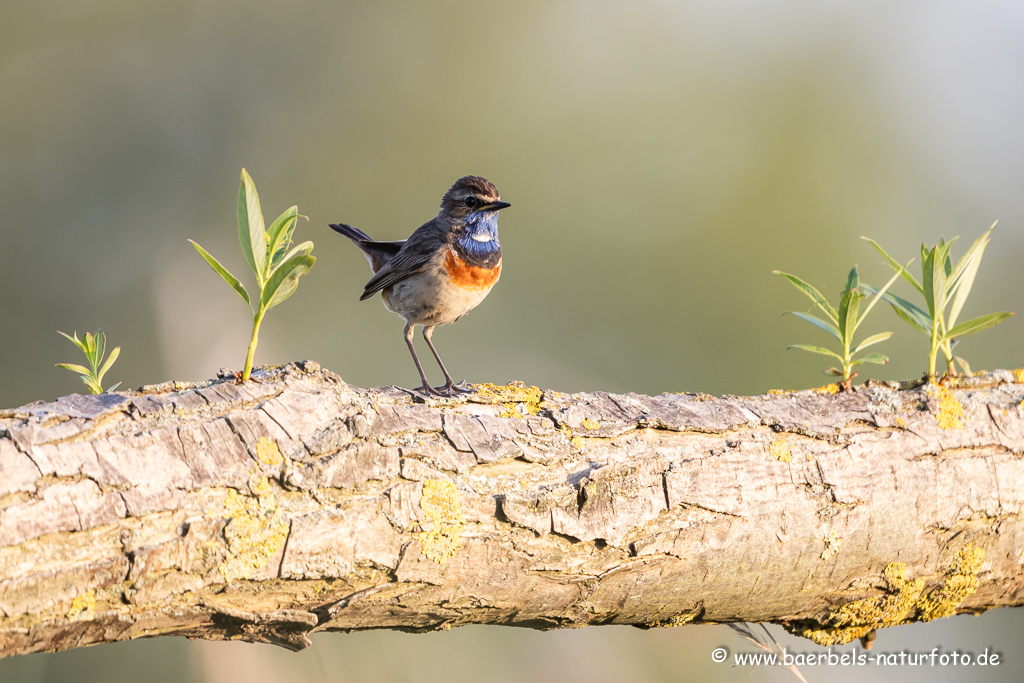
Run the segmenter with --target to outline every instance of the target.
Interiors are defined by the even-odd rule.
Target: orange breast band
[[[453,284],[468,289],[489,289],[497,280],[500,274],[501,266],[500,260],[494,268],[485,268],[467,265],[452,249],[448,248],[443,266]]]

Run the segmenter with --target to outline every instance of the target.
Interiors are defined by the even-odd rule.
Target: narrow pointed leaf
[[[887,292],[882,296],[893,308],[896,313],[907,323],[924,334],[930,335],[931,321],[926,312],[915,304],[894,294]],[[870,292],[874,293],[878,291],[874,288],[867,285],[862,286]]]
[[[813,286],[796,276],[785,273],[781,271],[772,271],[775,273],[787,279],[796,287],[813,301],[822,311],[826,313],[834,324],[838,324],[838,312],[828,302],[822,294]]]
[[[929,317],[933,319],[936,317],[935,286],[935,282],[937,278],[935,272],[935,258],[937,254],[937,248],[928,251],[922,243],[922,282],[923,292]]]
[[[947,242],[941,239],[938,246],[939,250],[937,262],[943,264],[943,273],[946,279],[948,280],[953,270],[950,255],[952,246],[959,238],[955,237]]]
[[[83,351],[85,351],[85,347],[81,340],[79,340],[77,336],[77,331],[72,338],[72,336],[60,331],[56,331],[70,341],[76,346]]]
[[[936,259],[933,265],[933,285],[934,317],[941,320],[944,319],[943,315],[947,302],[947,277],[943,266],[943,262],[938,258],[941,254],[936,254]]]
[[[893,310],[901,319],[926,336],[930,336],[930,330],[926,326],[922,324],[920,320],[909,314],[903,309],[893,305]]]
[[[315,263],[316,258],[307,254],[300,254],[284,261],[278,269],[271,275],[262,292],[260,306],[264,309],[269,309],[281,303],[293,294],[298,285],[299,278],[307,273]]]
[[[846,348],[845,340],[851,339],[856,323],[860,301],[863,296],[858,290],[848,290],[843,296],[840,303],[839,312],[839,330],[841,337],[841,341],[844,341],[844,348]]]
[[[218,275],[219,275],[236,291],[251,308],[249,296],[243,285],[225,268],[220,264],[218,260],[209,253],[197,243],[190,239],[188,241],[192,244],[197,251]]]
[[[246,259],[257,278],[261,286],[266,282],[265,269],[267,248],[265,227],[257,191],[253,182],[247,171],[243,167],[241,175],[237,212],[240,245]]]
[[[852,353],[855,354],[868,347],[888,339],[892,336],[893,332],[884,332],[882,333],[876,334],[869,337],[864,340],[854,349]]]
[[[1015,314],[1008,312],[998,312],[977,317],[959,324],[946,332],[942,339],[952,339],[976,333],[993,326]]]
[[[950,284],[950,294],[953,298],[947,321],[948,325],[954,325],[970,292],[981,262],[986,247],[989,241],[989,235],[995,227],[995,223],[977,239],[959,261],[954,269]]]
[[[293,218],[298,217],[298,207],[295,204],[284,211],[271,225],[267,230],[267,235],[269,243],[273,248],[279,245],[286,228]]]
[[[81,365],[69,363],[57,363],[56,366],[62,368],[87,376],[91,374],[91,370]]]
[[[94,338],[95,344],[94,352],[90,360],[94,373],[102,361],[105,351],[105,346],[106,340],[105,335],[100,328]]]
[[[90,332],[86,332],[82,339],[84,346],[84,350],[87,357],[91,363],[95,350],[96,343],[94,337]]]
[[[832,357],[842,362],[842,357],[834,352],[825,348],[816,346],[801,344],[795,344],[788,347],[790,349],[799,349],[818,354]]]
[[[309,255],[314,247],[313,241],[307,241],[297,245],[293,248],[281,259],[282,263],[286,262],[298,254]]]
[[[279,258],[287,247],[297,219],[298,213],[298,206],[292,206],[279,216],[273,223],[267,231],[267,257],[271,270],[283,259]]]
[[[121,385],[122,383],[123,382],[119,381],[105,390],[105,393],[108,393],[114,391],[117,387]]]
[[[859,284],[859,278],[856,264],[851,270],[848,275],[848,279],[845,287],[843,291],[846,292],[846,291],[858,288]]]
[[[871,353],[855,361],[855,363],[868,363],[882,365],[886,364],[890,358],[878,353]]]
[[[829,375],[840,377],[844,377],[844,372],[837,368],[833,367],[824,372],[824,374]]]
[[[886,284],[882,289],[874,292],[874,296],[867,306],[859,316],[854,327],[854,332],[881,298],[906,269],[914,259],[911,259],[906,265],[902,267]]]
[[[862,236],[862,238],[871,244],[886,260],[893,269],[897,270],[901,268],[900,263],[893,258],[877,243],[872,239]],[[904,270],[902,274],[903,278],[915,287],[916,290],[923,294],[923,286],[908,271]]]
[[[121,347],[115,347],[111,352],[109,356],[96,376],[98,381],[102,381],[102,377],[111,367],[118,357],[121,349]]]
[[[824,330],[840,341],[842,341],[839,332],[838,328],[834,325],[812,315],[794,311],[791,313],[815,325]]]

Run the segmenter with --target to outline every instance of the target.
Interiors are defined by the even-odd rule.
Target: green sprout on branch
[[[842,346],[841,353],[817,346],[802,344],[794,344],[789,347],[835,358],[840,364],[839,368],[833,367],[825,372],[843,379],[840,385],[843,389],[849,389],[851,380],[858,374],[852,368],[863,363],[886,364],[889,358],[879,353],[871,353],[855,359],[856,354],[871,346],[886,340],[892,336],[893,332],[884,332],[873,335],[854,345],[854,335],[862,322],[888,288],[893,284],[900,274],[899,272],[876,294],[861,312],[860,304],[868,296],[861,291],[857,269],[855,265],[849,273],[846,286],[842,293],[838,310],[830,304],[816,288],[796,276],[779,271],[772,271],[785,278],[810,299],[825,314],[826,320],[800,311],[791,313],[830,333]]]
[[[253,317],[253,330],[241,379],[245,381],[250,377],[260,326],[267,311],[290,297],[297,288],[299,279],[312,268],[316,260],[311,254],[314,246],[310,240],[291,248],[294,230],[299,216],[297,206],[292,206],[283,213],[266,229],[256,187],[246,170],[242,168],[237,210],[239,241],[244,255],[257,280],[259,291],[259,298],[253,302],[244,286],[216,259],[193,240],[188,240],[212,268],[219,275],[239,294],[249,307]]]
[[[78,373],[92,394],[103,394],[102,378],[119,356],[120,347],[114,347],[104,363],[103,359],[106,349],[106,340],[105,335],[100,327],[95,335],[86,332],[83,338],[79,339],[76,332],[72,336],[60,331],[58,333],[65,337],[84,352],[90,367],[71,363],[57,363],[56,366]],[[118,382],[105,391],[111,391],[121,384]]]
[[[996,226],[994,224],[977,239],[954,266],[951,259],[950,250],[957,237],[947,242],[940,239],[939,244],[929,249],[922,243],[922,278],[921,283],[903,268],[899,274],[916,289],[924,299],[924,308],[893,294],[883,292],[883,296],[900,318],[929,338],[928,377],[935,378],[937,354],[941,350],[947,362],[949,374],[953,376],[957,374],[956,362],[969,372],[967,363],[953,354],[953,347],[960,337],[976,333],[998,324],[1014,314],[1006,311],[987,314],[957,324],[957,319],[972,287],[991,233]],[[898,262],[873,240],[862,237],[876,248],[894,269],[899,268]],[[869,291],[874,291],[872,287],[864,286]]]

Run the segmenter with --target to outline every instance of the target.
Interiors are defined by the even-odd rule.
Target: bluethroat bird
[[[434,327],[455,322],[483,301],[501,274],[501,252],[497,227],[498,211],[511,205],[502,201],[494,185],[483,177],[467,176],[456,181],[443,197],[438,215],[420,227],[405,241],[375,241],[360,230],[345,224],[330,224],[331,228],[352,240],[365,256],[374,274],[365,286],[360,301],[365,300],[380,292],[385,307],[405,319],[404,336],[423,384],[417,390],[429,395],[450,396],[454,393],[473,391],[456,385],[431,340]],[[446,379],[446,384],[439,389],[431,387],[416,353],[413,337],[415,325],[423,326],[423,336]]]

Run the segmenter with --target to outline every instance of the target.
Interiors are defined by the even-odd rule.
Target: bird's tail
[[[345,224],[329,224],[329,227],[357,243],[362,242],[372,242],[372,239],[362,231],[352,226]]]
[[[378,242],[373,240],[361,230],[346,224],[329,224],[330,228],[352,240],[363,253],[370,265],[372,271],[376,273],[396,255],[406,240],[391,242]]]

